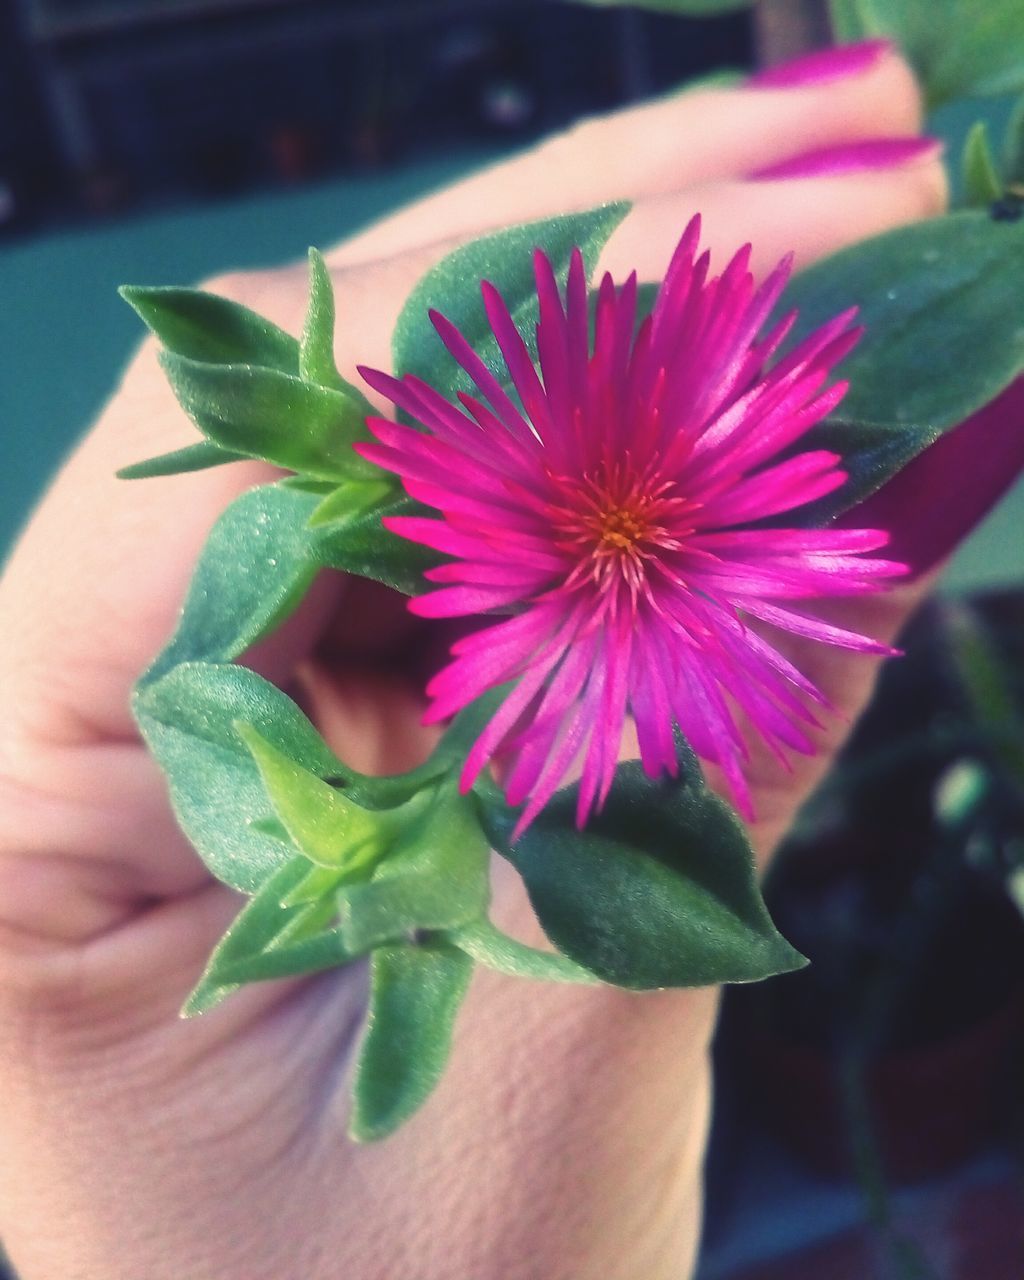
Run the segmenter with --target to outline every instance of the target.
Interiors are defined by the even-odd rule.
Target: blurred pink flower
[[[738,810],[753,816],[743,768],[748,755],[741,719],[785,762],[784,748],[811,754],[809,703],[826,704],[823,695],[747,619],[830,644],[871,653],[892,652],[882,645],[793,609],[792,600],[875,592],[904,566],[865,555],[888,542],[881,530],[776,528],[777,517],[825,495],[845,482],[839,455],[821,450],[793,452],[791,446],[838,404],[847,384],[824,387],[832,367],[859,339],[851,311],[838,316],[765,371],[796,317],[791,314],[758,339],[790,273],[785,259],[758,289],[749,271],[749,246],[738,253],[719,277],[708,280],[709,254],[697,257],[700,223],[695,217],[679,242],[651,313],[636,332],[636,274],[619,290],[604,276],[591,323],[584,268],[578,251],[571,260],[564,304],[547,257],[536,253],[538,366],[494,286],[482,284],[483,304],[510,377],[505,384],[489,370],[451,323],[435,312],[430,317],[447,349],[474,382],[480,398],[460,392],[457,408],[418,378],[362,370],[367,382],[428,429],[371,419],[376,442],[358,446],[362,455],[400,476],[409,495],[442,513],[442,518],[394,517],[388,529],[452,558],[426,574],[442,588],[411,600],[409,608],[423,617],[500,614],[452,647],[453,660],[428,685],[430,721],[446,719],[495,686],[512,686],[466,759],[461,785],[467,789],[491,759],[502,757],[508,803],[524,804],[516,835],[532,821],[574,765],[581,771],[576,819],[581,827],[611,787],[627,715],[635,721],[642,763],[649,776],[678,772],[675,723],[701,757],[722,767]]]

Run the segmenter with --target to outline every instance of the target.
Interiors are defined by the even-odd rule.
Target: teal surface
[[[338,181],[296,192],[270,195],[49,235],[0,249],[0,433],[6,461],[0,472],[0,558],[64,456],[87,427],[113,386],[141,334],[140,322],[115,293],[119,283],[191,283],[221,270],[270,265],[301,258],[309,244],[329,245],[369,221],[484,161],[486,155],[465,153],[378,176]],[[951,591],[1024,582],[1024,486],[1021,482],[960,551],[947,570],[943,584]],[[961,121],[944,131],[954,136]]]

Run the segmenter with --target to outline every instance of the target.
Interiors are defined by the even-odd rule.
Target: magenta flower
[[[525,830],[574,765],[579,770],[578,825],[604,801],[612,782],[627,716],[635,721],[641,761],[649,776],[677,773],[676,723],[699,756],[722,767],[740,812],[753,816],[742,767],[749,754],[744,732],[756,732],[785,764],[784,748],[813,753],[806,726],[818,724],[808,704],[828,705],[820,691],[747,620],[862,652],[889,653],[887,647],[793,609],[792,600],[873,592],[904,566],[864,556],[888,541],[881,530],[777,528],[778,517],[836,489],[846,478],[836,453],[790,447],[839,403],[847,384],[824,386],[832,366],[858,341],[850,310],[817,331],[766,372],[765,366],[796,318],[788,316],[757,340],[790,274],[788,258],[755,290],[745,247],[718,278],[708,280],[708,253],[696,258],[701,223],[694,217],[679,243],[651,313],[634,337],[637,297],[635,273],[618,292],[607,275],[598,292],[592,350],[585,273],[578,251],[571,260],[564,305],[549,261],[536,252],[538,368],[495,287],[482,283],[484,306],[511,380],[503,385],[444,316],[430,315],[443,342],[480,391],[453,405],[418,378],[362,370],[365,380],[422,424],[428,433],[381,419],[369,421],[378,443],[357,446],[362,455],[399,476],[411,497],[441,512],[443,518],[398,517],[385,521],[389,530],[452,557],[426,576],[442,588],[410,601],[410,610],[425,617],[495,614],[495,619],[452,646],[453,661],[429,683],[428,721],[446,719],[495,686],[513,686],[467,756],[461,782],[467,789],[493,757],[502,759],[508,803],[526,804],[515,832]]]

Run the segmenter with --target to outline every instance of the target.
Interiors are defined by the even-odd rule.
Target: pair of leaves
[[[994,95],[1024,91],[1024,8],[1015,0],[883,0],[830,0],[833,27],[838,38],[847,42],[882,36],[897,41],[919,74],[931,105],[961,97]]]

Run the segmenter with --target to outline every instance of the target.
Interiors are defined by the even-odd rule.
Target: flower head
[[[793,609],[792,600],[873,592],[903,567],[865,555],[888,541],[881,530],[784,528],[777,518],[836,489],[846,478],[838,455],[818,448],[794,453],[791,446],[839,403],[847,384],[825,385],[832,367],[857,341],[852,311],[839,315],[765,371],[796,317],[789,315],[759,338],[788,278],[790,261],[783,261],[758,289],[749,271],[749,246],[737,254],[718,278],[708,279],[709,254],[697,255],[700,219],[694,218],[679,243],[650,314],[636,332],[636,274],[619,291],[606,274],[598,290],[592,337],[584,266],[578,251],[571,260],[564,302],[547,258],[534,255],[539,313],[535,358],[494,286],[481,285],[487,317],[507,367],[508,381],[499,380],[445,317],[431,313],[441,340],[478,389],[453,405],[419,379],[363,370],[366,380],[427,429],[371,419],[375,443],[359,446],[361,454],[400,476],[409,495],[440,512],[442,518],[394,517],[388,529],[452,558],[426,574],[442,587],[409,602],[421,616],[499,615],[452,647],[452,661],[430,682],[428,720],[444,720],[495,686],[512,686],[469,753],[461,780],[467,788],[494,756],[505,762],[507,800],[525,806],[516,831],[530,823],[574,765],[581,770],[577,817],[580,826],[609,793],[627,717],[634,719],[642,763],[649,776],[678,771],[675,724],[700,756],[722,767],[739,810],[751,816],[743,720],[785,761],[784,748],[813,752],[805,726],[817,724],[808,704],[826,704],[820,691],[747,620],[860,651],[889,652],[882,645]]]

